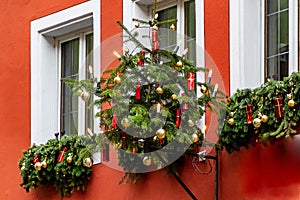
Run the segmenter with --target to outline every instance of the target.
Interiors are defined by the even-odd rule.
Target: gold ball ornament
[[[166,135],[166,131],[165,130],[161,128],[162,129],[157,130],[156,135],[159,139],[164,139]]]
[[[226,122],[230,125],[233,125],[234,124],[234,120],[235,119],[231,118]]]
[[[294,107],[295,105],[295,101],[292,99],[291,98],[288,102],[288,106],[290,107]]]
[[[261,120],[262,122],[266,123],[268,120],[270,118],[266,115],[262,115]]]
[[[45,159],[44,161],[42,161],[41,165],[43,168],[47,168],[47,163]]]
[[[177,67],[182,67],[183,65],[182,61],[179,60],[176,64]]]
[[[175,25],[173,24],[170,25],[170,30],[173,31],[177,30],[176,29]]]
[[[188,126],[192,127],[196,124],[191,120],[188,120],[187,122]]]
[[[118,143],[114,145],[119,149],[123,148],[122,147],[122,144],[121,143]]]
[[[143,164],[146,166],[150,166],[152,163],[151,157],[149,156],[145,156],[143,159]]]
[[[117,75],[114,79],[114,83],[116,84],[121,82],[121,78],[118,76]]]
[[[127,53],[125,54],[129,53],[129,49],[127,48],[125,48],[124,51],[124,53]]]
[[[81,94],[81,97],[83,101],[88,102],[90,98],[90,96],[91,96],[89,92],[85,91],[84,90]]]
[[[70,164],[72,161],[72,156],[68,156],[66,160],[68,161],[66,162]]]
[[[234,114],[234,112],[230,112],[229,115],[230,117],[234,117],[235,112]]]
[[[91,158],[86,158],[83,160],[83,164],[84,166],[89,168],[92,167],[93,163]]]
[[[262,114],[260,113],[258,113],[258,118],[262,119],[260,118],[262,118]]]
[[[126,128],[128,128],[130,124],[130,122],[128,118],[123,118],[121,121],[121,125]]]
[[[40,171],[42,167],[42,164],[39,162],[38,162],[34,164],[34,168],[38,171]]]
[[[288,99],[292,99],[292,94],[288,94],[286,95]]]
[[[176,94],[172,94],[174,95],[171,95],[171,99],[174,101],[175,101],[179,98],[178,97]]]
[[[157,31],[158,30],[158,26],[156,24],[155,26],[154,24],[153,29]]]
[[[163,94],[164,91],[163,90],[161,87],[157,87],[156,89],[156,93],[159,94]]]
[[[253,125],[255,128],[259,128],[261,125],[261,119],[257,118],[256,117],[253,121]]]
[[[192,136],[192,142],[195,143],[199,141],[199,138],[197,134],[195,133],[193,133]]]
[[[201,93],[206,93],[207,91],[207,87],[205,85],[201,85],[200,89]]]
[[[135,28],[139,28],[140,27],[140,23],[139,22],[135,22],[134,24]]]

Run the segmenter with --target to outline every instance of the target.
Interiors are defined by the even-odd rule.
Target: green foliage
[[[219,143],[229,152],[240,149],[242,147],[247,147],[251,144],[255,144],[258,140],[264,144],[273,143],[282,138],[288,138],[297,133],[294,129],[300,118],[299,105],[298,103],[300,99],[299,90],[300,73],[293,73],[291,76],[286,78],[282,81],[271,81],[266,83],[260,87],[253,90],[247,89],[237,91],[229,100],[226,109],[226,117],[224,123],[221,124],[221,129]],[[245,107],[249,104],[253,104],[253,119],[262,119],[262,115],[269,117],[266,122],[261,121],[261,125],[258,127],[254,127],[254,124],[246,124],[246,111]],[[274,99],[277,98],[283,98],[283,106],[284,116],[281,118],[277,118],[275,114],[275,108]],[[288,103],[291,100],[295,102],[295,106],[289,106]],[[234,118],[234,123],[229,125],[228,121]]]
[[[22,181],[21,185],[27,192],[40,186],[48,184],[53,185],[57,190],[61,196],[69,196],[73,191],[80,190],[86,190],[87,184],[93,170],[88,166],[84,166],[84,160],[91,157],[91,154],[85,144],[95,139],[85,136],[80,137],[76,136],[64,136],[59,140],[54,139],[48,140],[46,144],[36,145],[31,146],[28,150],[23,152],[23,156],[19,161],[19,167],[21,171]],[[58,157],[63,154],[64,156],[62,161],[58,163]],[[71,162],[67,158],[71,158]],[[39,160],[35,160],[36,157]]]

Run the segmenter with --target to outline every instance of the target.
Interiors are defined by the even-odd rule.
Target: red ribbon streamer
[[[158,38],[157,34],[157,30],[154,28],[152,28],[152,50],[157,50],[159,46]]]
[[[195,87],[194,82],[195,78],[195,74],[193,73],[188,73],[188,90],[194,90]]]
[[[37,155],[36,155],[33,160],[33,162],[35,165],[38,161],[39,163],[39,159]]]
[[[116,128],[117,124],[117,118],[116,114],[113,115],[112,124],[112,128]]]
[[[67,151],[67,149],[68,148],[64,147],[63,146],[62,151],[60,151],[59,155],[57,159],[57,160],[59,163],[62,162],[62,161],[64,157],[65,151]]]
[[[176,121],[175,119],[176,123],[175,123],[177,128],[181,127],[180,126],[180,117],[181,111],[182,110],[178,109],[176,111]]]
[[[246,112],[246,120],[247,124],[251,124],[252,122],[252,115],[253,117],[252,111],[253,105],[251,104],[247,104],[249,105],[245,106]]]
[[[141,96],[140,97],[141,93],[140,95],[141,90],[140,86],[141,86],[140,82],[137,82],[136,85],[136,100],[140,100]]]

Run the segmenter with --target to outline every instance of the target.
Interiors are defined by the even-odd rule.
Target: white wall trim
[[[289,76],[292,72],[300,70],[299,69],[298,66],[298,50],[299,46],[298,39],[298,19],[299,21],[298,14],[298,1],[296,0],[294,1],[289,1]]]

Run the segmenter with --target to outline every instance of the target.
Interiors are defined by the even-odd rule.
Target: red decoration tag
[[[39,160],[38,155],[36,155],[33,160],[33,162],[35,165],[38,161],[39,163]]]
[[[137,63],[138,66],[144,66],[144,61],[145,53],[142,49],[140,52],[141,56],[138,60]]]
[[[157,50],[159,46],[158,38],[157,34],[157,30],[154,28],[152,28],[152,50]]]
[[[247,104],[249,105],[245,106],[246,112],[246,120],[247,124],[252,124],[252,111],[253,105],[251,104]]]
[[[276,117],[279,118],[283,118],[284,116],[283,105],[282,100],[283,102],[283,98],[274,98],[275,112]]]
[[[137,82],[136,85],[136,100],[140,100],[141,96],[140,95],[141,89],[140,85],[141,86],[140,82]]]
[[[181,111],[182,110],[178,109],[176,111],[176,119],[175,123],[177,128],[181,127],[180,126],[180,117]]]
[[[113,115],[112,124],[112,128],[116,128],[117,124],[117,118],[116,114]]]
[[[59,154],[59,155],[57,159],[57,160],[59,163],[62,162],[62,161],[64,157],[65,151],[67,151],[67,148],[65,147],[63,147]]]
[[[195,78],[195,74],[193,73],[188,73],[188,90],[194,90],[195,87],[194,82]]]
[[[122,147],[125,148],[126,144],[126,136],[124,132],[122,132]]]

